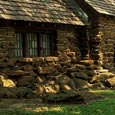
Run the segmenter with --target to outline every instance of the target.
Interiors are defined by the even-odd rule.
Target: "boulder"
[[[46,57],[45,56],[44,61],[49,62],[54,62],[54,58],[52,57]]]
[[[71,78],[66,75],[59,75],[61,76],[57,76],[55,77],[56,81],[55,82],[59,84],[68,84],[71,79]]]
[[[76,70],[79,69],[83,71],[84,70],[86,70],[86,66],[81,64],[76,64]]]
[[[87,66],[89,66],[94,63],[94,61],[89,59],[90,60],[82,60],[81,59],[80,64]]]
[[[1,78],[0,81],[0,87],[3,86],[3,82]]]
[[[31,65],[25,65],[27,66],[23,66],[23,70],[26,71],[33,71],[33,66]]]
[[[68,85],[66,84],[61,84],[60,87],[60,91],[68,91],[73,89]]]
[[[76,88],[76,89],[80,89],[92,87],[91,86],[90,82],[89,84],[88,81],[80,79],[74,78],[73,78]]]
[[[44,85],[44,88],[46,93],[51,93],[49,94],[53,93],[57,93],[55,89],[52,85]]]
[[[86,72],[88,76],[92,77],[97,74],[94,70],[87,70]]]
[[[36,94],[43,94],[45,91],[44,85],[35,84],[36,88],[35,90]]]
[[[101,82],[105,83],[106,79],[111,78],[115,76],[114,74],[110,72],[105,72],[107,73],[101,73],[92,77],[92,80],[90,82],[92,83],[97,82]]]
[[[71,75],[72,79],[73,77],[85,80],[89,80],[90,78],[86,73],[80,72],[72,72]]]
[[[16,95],[9,91],[9,88],[5,87],[0,87],[0,98],[16,98]]]
[[[4,62],[1,62],[0,67],[1,68],[7,68],[8,67],[8,63]]]
[[[106,80],[101,76],[99,75],[94,75],[96,76],[93,76],[90,82],[90,83],[94,83],[104,81]]]
[[[65,89],[67,88],[67,89],[76,89],[75,84],[72,78],[69,77],[67,75],[61,75],[61,76],[59,76],[56,78],[56,81],[55,81],[57,84],[60,84],[63,87],[62,89],[65,87],[66,87]],[[68,87],[68,88],[67,87]],[[70,87],[70,88],[69,87]]]
[[[12,88],[8,87],[1,87],[0,90],[0,98],[23,98],[28,96],[26,95],[30,95],[28,94],[32,93],[31,89],[24,87],[17,87],[19,88],[15,87]]]
[[[8,74],[8,76],[13,77],[18,77],[26,75],[29,75],[30,73],[26,71],[20,70],[16,70],[14,71],[10,71]]]
[[[3,82],[3,87],[16,87],[16,85],[13,80],[9,79],[4,79]]]
[[[23,86],[30,87],[34,84],[35,80],[33,76],[22,76],[18,78],[17,84],[18,88],[19,86]]]
[[[25,63],[32,63],[33,62],[33,58],[21,58],[16,60],[18,61],[16,62]]]
[[[111,77],[113,78],[108,78],[106,81],[106,85],[110,87],[111,87],[115,86],[115,77]]]
[[[35,82],[39,84],[42,84],[46,82],[46,81],[45,77],[39,76],[37,78],[36,76]]]
[[[42,74],[52,74],[56,72],[57,71],[55,67],[53,66],[49,66],[43,67],[39,66],[37,69],[38,74],[44,75]]]
[[[91,87],[91,89],[97,89],[95,90],[100,89],[98,90],[102,89],[106,89],[105,84],[104,84],[101,82],[96,82],[98,83],[93,83]]]
[[[16,87],[16,85],[13,80],[9,79],[5,79],[4,76],[0,76],[0,83],[2,87]]]
[[[24,98],[28,97],[28,95],[32,94],[32,90],[30,88],[24,87],[17,87],[15,88],[14,88],[8,90],[15,95],[16,95],[16,98]]]

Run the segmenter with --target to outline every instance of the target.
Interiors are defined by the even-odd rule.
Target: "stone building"
[[[115,1],[113,0],[80,0],[76,0],[76,3],[85,11],[88,16],[89,22],[89,39],[90,53],[90,57],[95,60],[97,61],[95,62],[104,66],[104,67],[109,69],[114,70],[115,62]]]
[[[74,0],[71,1],[67,0],[64,1],[60,0],[54,1],[56,0],[44,1],[37,1],[39,0],[34,1],[28,0],[30,1],[11,0],[7,0],[5,1],[1,0],[0,3],[0,57],[3,58],[8,57],[13,58],[34,57],[36,57],[57,56],[59,52],[63,52],[67,49],[69,48],[70,50],[76,52],[80,57],[80,52],[78,46],[77,38],[79,35],[79,29],[85,28],[85,25],[87,20],[87,16],[75,2]]]
[[[38,97],[42,94],[49,93],[53,93],[59,92],[67,87],[67,90],[76,89],[73,80],[66,75],[67,68],[72,68],[74,63],[76,64],[79,59],[86,58],[88,49],[86,33],[87,16],[74,0],[0,0],[0,98],[6,97],[11,98],[17,98],[28,97],[28,93],[30,97]],[[71,84],[71,88],[67,85],[65,84]],[[75,71],[78,70],[75,65]],[[79,38],[83,38],[84,43],[83,41]],[[52,84],[54,88],[52,90]]]
[[[0,0],[0,98],[6,97],[11,98],[18,98],[39,97],[43,99],[60,100],[72,98],[74,102],[73,96],[76,100],[76,91],[81,89],[94,88],[98,88],[103,89],[109,86],[114,88],[115,84],[114,79],[115,74],[109,71],[114,69],[115,61],[115,45],[114,41],[115,35],[115,1],[103,0],[99,1],[95,0],[22,0]],[[89,97],[83,89],[84,97]],[[51,94],[57,94],[50,98]],[[64,94],[60,98],[60,93]],[[80,98],[78,93],[77,98]]]

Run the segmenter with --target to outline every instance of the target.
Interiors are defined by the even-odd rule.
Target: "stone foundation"
[[[115,85],[113,82],[111,85],[111,81],[109,79],[114,77],[115,75],[107,70],[101,67],[94,64],[93,60],[78,60],[75,55],[75,52],[72,52],[68,50],[65,51],[65,56],[61,55],[58,57],[46,57],[26,58],[18,59],[4,58],[0,63],[1,63],[0,68],[0,98],[41,98],[44,100],[59,101],[70,98],[75,97],[81,93],[78,91],[88,90],[93,88],[100,89],[104,89],[113,87],[113,89]],[[108,87],[108,83],[109,81],[109,85]]]

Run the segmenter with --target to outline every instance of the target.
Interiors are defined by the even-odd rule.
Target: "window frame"
[[[56,46],[57,36],[56,31],[37,31],[39,32],[34,31],[36,32],[32,31],[16,31],[15,34],[16,37],[16,34],[20,33],[22,36],[22,56],[16,56],[15,53],[13,57],[19,58],[24,57],[40,57],[55,56],[56,54],[57,49]],[[49,50],[50,54],[51,55],[40,55],[40,44],[39,46],[40,40],[40,34],[42,33],[46,34],[46,37],[48,34],[49,38],[48,38],[50,41],[50,47],[49,45],[50,48],[50,52]],[[34,56],[28,55],[28,47],[27,49],[28,45],[28,42],[26,36],[26,34],[33,34],[34,33],[36,35],[37,43],[37,55],[35,56],[36,55],[32,55]],[[17,50],[14,48],[16,47],[12,48],[12,50]]]

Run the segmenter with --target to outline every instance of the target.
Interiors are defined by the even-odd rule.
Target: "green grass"
[[[1,115],[115,115],[115,91],[111,90],[95,90],[97,91],[92,91],[99,94],[103,96],[103,98],[87,104],[74,105],[70,104],[72,105],[67,104],[69,105],[62,104],[58,105],[41,105],[29,106],[29,105],[24,107],[14,108],[5,108],[1,109],[0,114]]]

